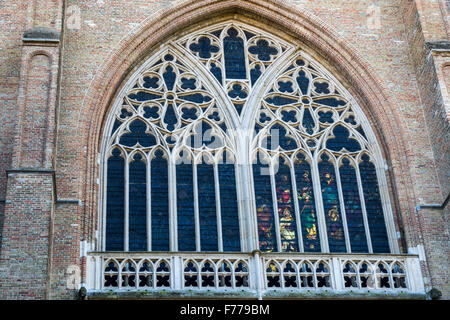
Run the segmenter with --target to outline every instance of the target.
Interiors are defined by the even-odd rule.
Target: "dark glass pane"
[[[307,77],[306,72],[302,70],[298,74],[297,81],[300,88],[303,94],[304,95],[308,95],[309,82],[309,78]]]
[[[217,67],[215,63],[211,63],[210,70],[210,71],[216,78],[221,85],[222,83],[222,73],[221,69],[218,66]]]
[[[343,163],[339,169],[342,187],[343,196],[345,205],[345,209],[351,247],[352,252],[368,252],[367,240],[365,232],[363,219],[360,199],[355,168],[350,165],[350,161],[344,158]]]
[[[278,168],[278,172],[275,173],[276,190],[278,210],[281,242],[281,251],[285,252],[298,251],[298,244],[294,202],[292,195],[292,188],[290,172],[290,167],[287,165],[282,163],[284,159],[279,158],[281,163]]]
[[[194,200],[193,191],[193,168],[191,163],[183,163],[176,166],[177,184],[177,209],[178,241],[178,250],[183,251],[196,251],[195,232]]]
[[[155,153],[155,157],[151,162],[151,202],[152,234],[152,251],[169,251],[169,209],[168,202],[169,204],[168,195],[168,167],[167,160],[163,158],[164,154],[160,149]]]
[[[253,67],[254,68],[250,70],[251,84],[254,85],[258,79],[260,77],[262,73],[261,66],[258,64],[257,64]]]
[[[111,135],[115,133],[118,128],[119,128],[122,123],[122,122],[116,119],[113,126],[111,133]]]
[[[106,223],[106,251],[124,251],[124,186],[125,181],[124,178],[124,167],[125,163],[123,158],[120,155],[120,151],[116,149],[112,152],[112,156],[108,160],[107,167],[108,165],[107,174],[107,190]]]
[[[223,251],[240,251],[240,235],[239,224],[238,209],[236,188],[235,175],[235,166],[231,163],[218,164],[218,166],[220,193],[222,227]]]
[[[129,251],[147,251],[147,241],[146,216],[147,212],[146,207],[146,163],[141,161],[142,157],[140,154],[136,154],[133,161],[129,164]]]
[[[319,169],[323,202],[325,218],[326,221],[328,238],[330,252],[344,252],[346,251],[344,235],[340,210],[338,193],[335,175],[335,170],[333,164],[327,155],[323,153],[321,162],[319,162]]]
[[[350,134],[348,129],[338,124],[333,130],[334,138],[329,139],[326,144],[327,148],[336,151],[341,151],[344,147],[348,151],[353,152],[357,151],[361,149],[359,142],[355,139],[349,137]]]
[[[227,35],[224,39],[224,50],[225,66],[226,78],[231,79],[246,79],[246,65],[245,60],[244,45],[243,40],[238,36],[238,32],[235,28],[230,28],[227,33]]]
[[[315,99],[314,102],[317,103],[324,105],[326,105],[332,107],[337,107],[346,105],[346,101],[336,98],[332,97],[330,98],[325,98]]]
[[[172,103],[168,103],[166,111],[164,118],[164,122],[167,126],[167,129],[171,131],[173,131],[177,122],[178,122],[174,109],[174,107]]]
[[[149,133],[146,133],[147,127],[146,123],[138,119],[132,122],[129,126],[129,132],[122,135],[119,142],[125,146],[132,147],[139,143],[142,147],[150,147],[156,144],[156,139],[154,135]]]
[[[163,73],[163,77],[168,91],[172,91],[174,88],[174,86],[176,78],[176,74],[173,67],[169,65],[165,68],[165,72]]]
[[[305,156],[301,154],[298,154],[295,159],[294,166],[297,187],[297,191],[300,215],[302,230],[303,243],[305,252],[319,252],[321,251],[319,235],[319,231],[317,225],[317,221],[314,196],[310,164],[305,160]]]
[[[291,104],[298,102],[296,99],[294,99],[279,95],[275,94],[274,94],[265,99],[265,101],[268,103],[277,106],[281,106]]]
[[[277,123],[271,127],[270,131],[270,135],[262,141],[262,146],[270,150],[276,150],[280,147],[285,150],[292,150],[297,149],[297,143],[293,138],[288,135],[288,130],[283,126]]]
[[[274,219],[273,204],[270,178],[268,165],[262,163],[259,154],[257,160],[253,165],[253,175],[256,206],[257,213],[258,233],[260,250],[264,252],[269,252],[278,251],[277,246]]]
[[[368,156],[364,155],[361,160],[363,160],[359,165],[366,208],[368,219],[369,227],[373,250],[374,253],[390,253],[390,251],[387,234],[383,211],[379,190],[378,182],[375,167]]]
[[[261,39],[256,42],[256,45],[248,47],[248,51],[252,54],[257,55],[259,60],[264,61],[270,61],[272,55],[277,55],[278,53],[278,49],[277,51],[276,47],[272,47],[270,46],[268,41],[263,39]]]
[[[214,170],[213,165],[206,164],[204,160],[203,163],[197,165],[198,196],[199,211],[200,231],[201,251],[218,251],[217,226],[216,204],[215,197],[215,191]]]
[[[216,46],[211,44],[211,40],[209,38],[205,37],[201,37],[200,39],[199,37],[198,43],[192,43],[189,48],[194,52],[197,52],[199,57],[203,59],[207,59],[211,58],[212,54],[212,53],[216,53],[219,51],[219,47]]]
[[[179,94],[177,98],[192,102],[201,104],[202,103],[211,101],[211,97],[207,95],[204,95],[200,93],[189,93],[187,94]]]

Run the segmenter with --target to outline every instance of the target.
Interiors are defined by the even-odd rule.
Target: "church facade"
[[[2,46],[0,100],[1,145],[0,174],[0,299],[157,299],[161,298],[310,299],[450,299],[449,285],[450,97],[450,43],[448,39],[450,6],[445,0],[330,0],[322,1],[230,0],[162,1],[42,0],[29,2],[10,0],[0,6]]]

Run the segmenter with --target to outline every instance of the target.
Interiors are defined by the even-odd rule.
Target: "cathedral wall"
[[[431,254],[428,265],[441,265],[436,259],[445,252],[448,234],[442,224],[443,214],[438,210],[422,212],[417,218],[414,208],[422,203],[441,203],[449,191],[445,176],[450,170],[448,156],[438,151],[448,149],[448,122],[436,122],[436,126],[429,126],[434,121],[431,115],[437,111],[431,92],[429,100],[421,93],[420,78],[425,79],[435,66],[424,63],[423,71],[417,72],[416,67],[423,58],[421,50],[426,39],[435,41],[445,39],[447,31],[442,19],[443,2],[423,0],[419,11],[422,15],[409,11],[410,1],[381,0],[377,1],[365,0],[287,0],[281,1],[267,1],[267,7],[288,6],[315,16],[339,36],[339,41],[356,52],[382,90],[380,94],[386,97],[383,105],[385,116],[380,118],[381,110],[371,110],[369,102],[365,104],[365,111],[378,135],[389,170],[391,198],[401,237],[399,241],[404,252],[409,247],[416,247],[422,243],[419,224],[424,223],[425,247]],[[69,201],[57,204],[55,209],[51,293],[52,297],[72,297],[75,291],[67,289],[67,277],[70,266],[84,263],[80,241],[85,241],[87,247],[95,243],[97,201],[98,157],[102,120],[105,116],[102,106],[91,103],[108,91],[111,95],[103,97],[112,103],[117,86],[138,65],[126,55],[128,43],[148,40],[139,37],[173,7],[193,1],[145,0],[71,0],[66,2],[64,33],[60,47],[63,53],[60,68],[62,74],[59,101],[55,171],[57,197]],[[42,14],[39,8],[30,23],[30,10],[23,1],[10,1],[0,9],[2,20],[0,27],[0,46],[6,54],[0,56],[0,193],[0,222],[6,191],[6,170],[11,166],[13,138],[18,115],[16,106],[20,76],[22,34],[28,27],[39,24],[57,27],[61,18],[57,11],[56,0],[39,3],[51,13]],[[111,74],[117,69],[107,69],[113,61],[121,61],[123,74]],[[434,277],[442,276],[445,265],[432,272]],[[425,285],[431,286],[430,276],[424,268]],[[326,57],[333,52],[327,52],[322,57],[324,64],[334,65]],[[208,8],[203,8],[196,14],[207,17]],[[352,80],[343,77],[340,81],[349,86]],[[396,145],[386,145],[390,140],[398,140]],[[148,50],[138,53],[143,57],[148,54]],[[337,65],[332,73],[342,72]],[[182,26],[190,21],[177,21]],[[399,138],[392,137],[389,130]],[[349,91],[357,96],[359,92]]]

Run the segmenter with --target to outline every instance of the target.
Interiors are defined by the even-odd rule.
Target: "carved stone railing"
[[[254,298],[271,297],[306,297],[311,296],[334,297],[385,297],[423,298],[425,293],[419,260],[417,255],[335,254],[270,253],[255,252],[251,253],[171,253],[93,252],[88,254],[87,275],[86,287],[92,297],[106,297],[105,293],[111,294],[147,296],[176,295],[182,297],[211,295]]]

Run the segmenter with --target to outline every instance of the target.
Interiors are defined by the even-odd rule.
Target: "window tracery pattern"
[[[203,29],[166,45],[138,71],[119,95],[119,101],[113,109],[104,154],[104,251],[242,251],[244,234],[251,231],[242,222],[242,217],[256,220],[257,248],[264,252],[361,252],[386,253],[391,251],[386,226],[386,201],[379,186],[379,159],[376,147],[368,137],[359,108],[335,79],[310,57],[302,53],[295,54],[295,46],[262,31],[239,23],[226,23]],[[254,130],[254,136],[240,143],[229,131],[250,127]],[[281,266],[277,269],[286,268],[287,274],[318,273],[318,267]],[[197,265],[189,278],[193,286],[200,286],[202,267],[208,278],[207,266]],[[253,213],[245,212],[244,199],[252,199]],[[251,164],[247,167],[237,165],[237,158],[241,156]],[[250,183],[249,193],[239,192],[239,185]],[[286,283],[278,282],[280,286],[294,286],[294,280],[289,278]],[[256,115],[252,123],[243,123],[252,112]],[[239,181],[240,177],[248,177],[250,181]],[[230,271],[223,271],[224,280]],[[248,101],[257,102],[247,106]]]
[[[199,77],[193,73],[174,52],[167,50],[160,54],[159,59],[140,73],[133,86],[123,97],[123,102],[114,115],[114,123],[108,143],[107,176],[105,185],[106,199],[105,249],[113,251],[167,251],[171,250],[192,251],[240,251],[240,231],[238,218],[234,156],[235,150],[233,143],[226,135],[226,120],[215,99]],[[172,245],[170,239],[177,235],[178,242]],[[170,195],[172,191],[176,196],[176,206]],[[169,229],[176,220],[175,228]]]
[[[257,81],[273,62],[281,57],[292,46],[285,42],[261,31],[247,26],[232,23],[232,24],[219,25],[199,31],[197,34],[187,36],[179,40],[177,43],[188,51],[201,63],[207,68],[223,88],[235,107],[238,114],[241,115],[245,103],[249,97]]]
[[[311,252],[325,250],[332,252],[367,252],[386,253],[390,251],[374,161],[373,148],[369,143],[354,104],[342,94],[335,81],[318,66],[303,55],[297,55],[276,77],[266,90],[256,115],[255,128],[256,135],[252,143],[256,210],[258,215],[260,248],[264,251],[290,251]],[[264,170],[264,164],[270,169],[272,192],[260,192],[258,171]],[[263,221],[272,221],[275,227],[269,230]]]

